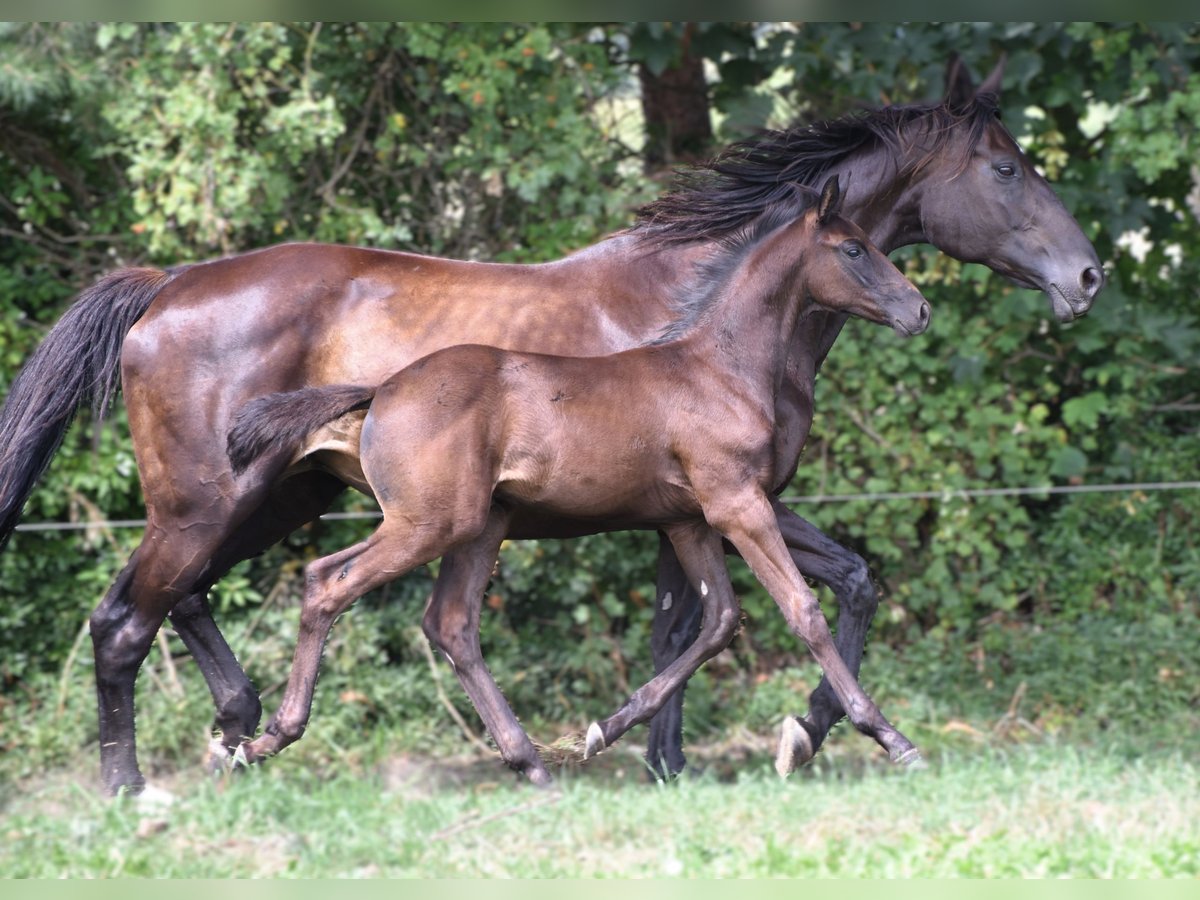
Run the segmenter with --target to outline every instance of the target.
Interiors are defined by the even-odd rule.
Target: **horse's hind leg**
[[[634,726],[652,717],[702,664],[726,647],[735,633],[739,617],[739,606],[728,576],[721,537],[704,523],[673,527],[667,534],[684,569],[699,593],[703,610],[703,618],[698,638],[674,662],[635,692],[614,715],[589,727],[585,755],[590,756],[609,745]]]
[[[427,637],[446,657],[496,745],[506,764],[540,786],[549,785],[552,780],[533,744],[519,722],[488,669],[482,655],[479,638],[480,613],[483,594],[493,570],[499,549],[507,531],[508,516],[494,506],[483,532],[475,539],[443,556],[438,578],[423,618],[423,628]]]
[[[238,743],[257,732],[262,709],[257,691],[221,633],[212,616],[205,592],[189,594],[169,614],[171,624],[198,666],[206,682],[215,706],[213,729],[220,734],[212,741],[209,765],[223,768],[226,759]]]
[[[196,592],[187,597],[170,612],[171,623],[202,672],[213,699],[216,711],[214,725],[219,734],[212,744],[209,765],[223,768],[235,748],[257,732],[262,710],[258,693],[213,620],[205,592]],[[214,557],[210,578],[214,583],[240,561],[256,556],[300,526],[320,515],[345,487],[340,480],[321,472],[307,472],[289,479],[270,494],[221,546]]]
[[[651,646],[655,674],[663,671],[694,643],[699,632],[702,614],[700,596],[691,585],[668,538],[660,532],[660,546],[656,584],[657,597],[653,619]],[[664,779],[675,777],[685,769],[686,761],[683,751],[683,718],[685,683],[668,698],[649,724],[645,759],[653,778]]]
[[[102,781],[107,792],[116,793],[123,788],[138,793],[146,783],[137,765],[134,714],[135,678],[169,609],[192,591],[203,576],[203,562],[209,558],[211,546],[197,533],[176,536],[175,540],[162,540],[162,532],[152,525],[143,541],[91,617],[89,626],[94,647]]]

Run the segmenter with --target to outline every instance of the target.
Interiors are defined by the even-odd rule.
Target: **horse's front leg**
[[[806,575],[830,587],[837,597],[839,610],[835,640],[837,651],[851,673],[858,677],[867,634],[880,602],[866,563],[859,555],[843,547],[814,526],[787,508],[776,497],[772,503],[783,539],[796,566]],[[781,774],[787,774],[813,757],[833,727],[845,713],[827,677],[823,675],[818,686],[810,698],[810,712],[804,717],[791,716],[786,719],[776,765]]]
[[[655,675],[662,673],[694,643],[699,632],[701,617],[701,598],[690,583],[675,551],[665,534],[660,533],[660,543],[651,645]],[[649,724],[648,744],[645,758],[653,778],[669,779],[681,773],[687,764],[683,749],[683,712],[686,683],[669,697]]]
[[[833,690],[854,726],[877,741],[894,761],[911,762],[920,758],[914,745],[888,722],[877,706],[865,693],[840,655],[815,595],[806,583],[788,553],[776,521],[775,511],[765,494],[755,491],[723,496],[705,507],[705,515],[735,546],[760,582],[776,602],[793,632],[803,640],[819,663]]]

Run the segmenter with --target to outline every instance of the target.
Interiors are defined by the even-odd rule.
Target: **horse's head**
[[[804,217],[805,226],[811,228],[815,252],[807,254],[804,275],[807,292],[814,302],[822,307],[890,326],[898,333],[908,336],[925,332],[930,320],[930,306],[920,292],[870,240],[861,228],[840,215],[843,198],[838,178],[835,174],[827,179],[818,202]]]
[[[1020,286],[1045,291],[1057,319],[1066,322],[1085,314],[1104,284],[1104,272],[1094,249],[1051,188],[1000,121],[996,110],[1004,61],[976,88],[964,66],[955,56],[948,66],[945,108],[951,115],[960,114],[963,122],[977,121],[983,130],[953,127],[954,137],[922,159],[915,173],[922,239],[962,261],[983,263]],[[921,143],[928,147],[937,136],[927,133]]]

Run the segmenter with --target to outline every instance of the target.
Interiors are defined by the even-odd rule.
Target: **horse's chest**
[[[780,482],[789,480],[797,467],[800,455],[810,433],[813,416],[813,401],[811,392],[786,385],[777,397],[775,413],[775,426],[773,446],[773,466],[777,487]]]

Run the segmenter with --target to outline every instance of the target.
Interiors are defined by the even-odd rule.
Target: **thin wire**
[[[1009,496],[1037,496],[1092,493],[1147,492],[1200,489],[1200,481],[1181,481],[1175,482],[1122,483],[1079,485],[1058,485],[988,488],[947,488],[940,490],[871,492],[852,494],[822,494],[781,496],[780,501],[786,504],[817,504],[862,501],[935,500],[948,501],[964,499]],[[91,528],[125,528],[146,527],[146,519],[128,519],[107,521],[27,523],[16,526],[16,532],[45,532],[83,530]],[[379,511],[327,513],[319,517],[326,521],[379,519],[383,514]]]
[[[1080,485],[1060,485],[965,489],[947,488],[940,490],[882,492],[855,494],[843,494],[782,496],[780,501],[788,504],[891,500],[937,499],[945,501],[970,498],[1008,496],[1033,496],[1090,493],[1145,492],[1200,489],[1200,481],[1125,483]]]

